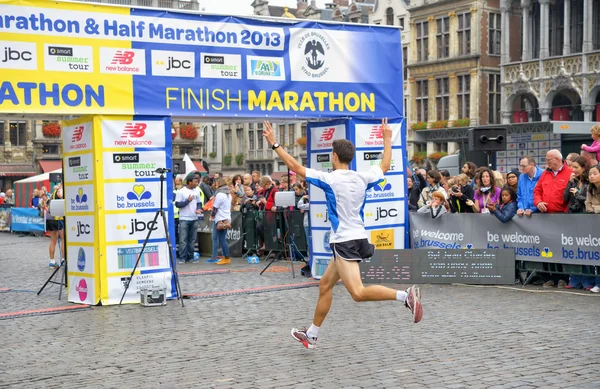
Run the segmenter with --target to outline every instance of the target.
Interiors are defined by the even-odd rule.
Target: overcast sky
[[[247,16],[253,14],[253,10],[250,4],[252,4],[252,0],[199,0],[200,8],[203,12],[230,15],[240,15]],[[297,4],[297,0],[269,0],[269,5],[283,6],[287,6],[291,8],[295,8]],[[317,0],[316,3],[319,8],[324,8],[325,3],[333,1],[330,0]]]

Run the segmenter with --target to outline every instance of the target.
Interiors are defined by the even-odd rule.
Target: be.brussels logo
[[[119,231],[126,232],[130,235],[140,232],[154,231],[158,229],[158,222],[153,220],[146,222],[144,220],[140,220],[136,218],[132,218],[130,221],[130,227],[125,224],[120,224],[115,227]]]
[[[75,196],[75,198],[71,198],[70,201],[70,210],[73,211],[89,211],[90,207],[88,203],[88,195],[84,193],[84,192],[83,188],[79,188]]]
[[[132,186],[131,190],[126,193],[125,196],[121,195],[116,195],[116,204],[117,208],[124,209],[151,208],[156,206],[156,202],[151,201],[152,197],[152,193],[146,189],[144,185],[138,184]]]
[[[79,271],[83,272],[85,268],[86,262],[86,257],[84,249],[81,246],[78,251],[77,260],[77,267]]]
[[[311,32],[307,32],[300,40],[299,49],[303,50],[304,58],[304,62],[302,66],[302,72],[307,76],[313,79],[320,79],[328,73],[330,69],[326,64],[327,58],[327,54],[330,49],[330,44],[324,35],[318,32],[313,31]]]
[[[393,188],[392,187],[391,183],[388,182],[387,179],[383,179],[373,187],[374,191],[378,192],[389,191]]]
[[[385,229],[379,230],[371,231],[371,242],[377,249],[381,249],[385,250],[394,248],[394,229]]]
[[[542,251],[541,252],[541,256],[544,258],[551,258],[553,257],[553,253],[548,247],[544,247]]]
[[[324,248],[327,253],[331,253],[333,252],[330,246],[330,237],[331,233],[332,232],[328,231],[324,234],[323,242]]]
[[[16,42],[0,41],[1,55],[0,68],[8,69],[31,70],[37,70],[36,44],[27,42]]]
[[[85,280],[86,279],[81,279],[77,285],[76,285],[75,289],[78,293],[80,301],[84,301],[87,299],[88,291],[88,286]]]
[[[395,196],[392,185],[385,177],[383,180],[381,180],[372,187],[372,190],[368,191],[366,197],[368,200],[375,199],[391,198]]]

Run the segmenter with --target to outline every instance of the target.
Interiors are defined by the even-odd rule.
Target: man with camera
[[[473,210],[471,206],[469,206],[467,202],[472,199],[472,195],[473,191],[471,187],[463,187],[457,178],[451,178],[448,182],[449,187],[450,187],[448,203],[450,208],[450,213],[473,213]],[[470,189],[471,196],[468,195]]]

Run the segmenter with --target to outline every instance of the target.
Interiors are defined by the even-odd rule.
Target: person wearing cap
[[[194,259],[194,250],[197,237],[198,221],[198,217],[202,212],[202,205],[199,193],[196,189],[198,185],[198,179],[194,173],[190,173],[185,177],[186,186],[181,188],[177,193],[175,201],[175,206],[179,208],[179,263],[193,262],[195,263],[199,261]]]
[[[512,187],[517,193],[518,185],[518,181],[520,173],[517,169],[514,169],[507,173],[506,178],[506,185]]]

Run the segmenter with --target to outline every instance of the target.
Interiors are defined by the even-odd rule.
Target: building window
[[[393,8],[390,7],[386,9],[386,24],[389,25],[394,25],[394,13]]]
[[[596,50],[600,50],[600,6],[594,6],[593,8],[592,19],[592,26],[593,24],[592,33],[593,49]]]
[[[203,140],[203,148],[204,152],[203,153],[203,157],[206,157],[207,153],[206,151],[208,146],[208,135],[207,126],[203,126],[202,136]]]
[[[225,131],[225,155],[231,155],[232,153],[232,131],[233,130],[229,129]]]
[[[254,130],[250,130],[248,134],[249,142],[249,150],[254,150],[255,148],[255,134]]]
[[[549,13],[549,48],[550,56],[557,56],[563,54],[564,36],[564,2],[557,2],[550,6]]]
[[[428,43],[429,31],[428,22],[424,21],[416,24],[417,32],[417,62],[424,61],[428,61]]]
[[[54,145],[44,144],[42,149],[42,153],[45,154],[59,154],[59,147],[58,145]]]
[[[404,18],[400,18],[399,20],[399,24],[402,30],[404,30],[405,24],[405,20]]]
[[[218,140],[217,126],[215,125],[211,125],[211,129],[212,129],[211,133],[212,137],[212,153],[213,153],[217,154]]]
[[[570,25],[571,29],[570,33],[571,45],[571,53],[578,53],[582,52],[583,36],[583,25],[584,19],[583,15],[584,7],[584,1],[573,1],[571,4],[571,16]]]
[[[470,75],[465,75],[463,76],[458,76],[458,96],[457,94],[458,102],[458,118],[461,119],[470,118]]]
[[[437,120],[447,120],[449,116],[449,78],[441,78],[436,80],[437,89],[436,94]]]
[[[499,124],[500,122],[501,97],[500,80],[500,74],[489,74],[488,95],[489,93],[488,104],[489,109],[488,116],[488,124]]]
[[[27,128],[26,121],[10,121],[10,141],[13,146],[25,146],[27,141]]]
[[[237,150],[237,154],[243,154],[243,149],[244,144],[243,137],[243,128],[240,128],[236,129],[236,134]]]
[[[179,155],[183,155],[188,154],[189,158],[193,158],[193,146],[180,146],[179,149]]]
[[[280,125],[278,126],[279,134],[279,142],[277,142],[281,145],[285,145],[287,143],[285,142],[286,136],[286,130],[285,125]]]
[[[459,55],[466,55],[470,54],[471,50],[471,14],[469,13],[458,14],[458,29],[457,31],[459,47]]]
[[[288,124],[288,146],[293,146],[295,143],[295,125],[293,124]]]
[[[262,150],[264,147],[264,138],[262,134],[262,131],[258,131],[256,137],[257,135],[257,150]]]
[[[417,81],[417,94],[416,98],[417,112],[417,122],[424,122],[428,121],[428,80]]]
[[[272,163],[268,163],[267,166],[267,173],[268,175],[272,175],[273,173],[273,165]]]
[[[449,55],[449,17],[443,17],[438,19],[437,20],[437,36],[436,34],[437,42],[437,52],[438,58],[447,58]]]
[[[0,120],[0,146],[4,146],[4,121],[2,120]]]
[[[408,53],[408,49],[407,47],[403,47],[402,59],[403,63],[403,79],[406,83],[407,77],[407,71]]]
[[[489,13],[489,37],[488,50],[489,54],[494,55],[501,55],[501,14],[495,13]]]
[[[301,127],[301,137],[302,137],[306,138],[307,136],[307,124],[305,123],[303,123]]]

